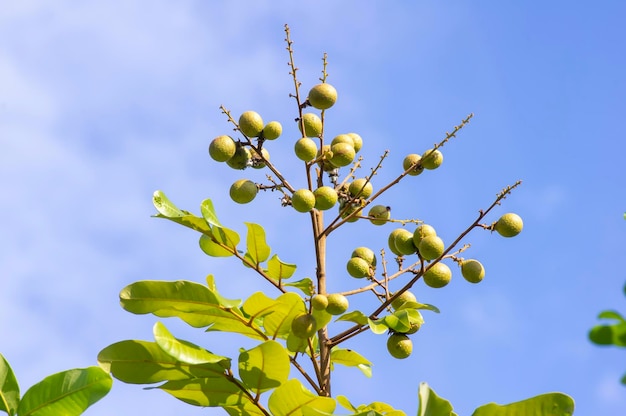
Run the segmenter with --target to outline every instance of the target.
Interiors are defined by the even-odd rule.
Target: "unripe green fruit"
[[[415,333],[420,329],[421,325],[421,324],[416,322],[412,322],[409,330],[405,332],[406,335],[410,335]]]
[[[311,299],[311,305],[313,309],[318,310],[325,310],[328,304],[328,299],[326,295],[320,294],[315,294]]]
[[[368,213],[368,217],[371,217],[370,222],[375,225],[384,225],[390,218],[390,207],[382,205],[375,205],[370,209]]]
[[[396,310],[400,309],[402,305],[403,305],[408,302],[412,302],[416,304],[417,300],[414,294],[408,290],[407,290],[403,292],[400,295],[392,301],[391,306]]]
[[[249,166],[252,157],[249,148],[237,143],[237,147],[235,153],[231,158],[226,161],[226,164],[230,167],[234,169],[242,170]]]
[[[309,91],[308,98],[309,103],[314,107],[318,109],[323,110],[327,109],[333,106],[337,99],[337,92],[335,88],[331,85],[326,83],[322,83],[315,86]]]
[[[362,278],[366,277],[370,275],[370,264],[365,260],[359,257],[351,257],[347,263],[346,268],[350,276],[357,278]]]
[[[248,137],[259,137],[264,127],[263,121],[261,117],[257,112],[251,111],[246,111],[240,116],[239,121],[239,128],[242,133]]]
[[[461,271],[462,275],[468,282],[473,283],[478,283],[483,280],[485,273],[483,265],[478,261],[473,259],[463,260],[461,263]]]
[[[421,156],[417,154],[409,154],[404,158],[403,163],[403,168],[405,171],[417,163],[421,161]],[[416,176],[422,173],[425,167],[422,166],[415,166],[412,170],[407,173],[411,176]]]
[[[318,188],[313,192],[315,197],[315,203],[314,207],[319,210],[327,210],[333,207],[337,203],[338,199],[338,195],[335,189],[329,186],[323,186]]]
[[[443,240],[439,236],[425,236],[427,237],[422,238],[418,246],[417,245],[419,253],[422,258],[429,261],[437,258],[443,254],[445,247]]]
[[[450,282],[452,275],[450,268],[446,264],[439,262],[434,264],[424,273],[423,278],[425,284],[433,288],[441,288],[445,286]]]
[[[313,315],[309,314],[301,314],[292,320],[291,327],[292,333],[297,337],[305,339],[310,337],[314,335],[317,330],[317,324],[315,319]]]
[[[305,113],[302,117],[302,121],[303,122],[298,121],[298,126],[301,132],[307,137],[317,137],[321,135],[323,125],[321,120],[316,114],[312,113]],[[302,123],[304,123],[305,132],[302,132]]]
[[[326,310],[329,314],[334,315],[339,315],[344,313],[348,309],[349,305],[348,299],[343,295],[338,293],[335,293],[327,295],[328,303]]]
[[[341,213],[341,217],[342,219],[347,217],[353,213],[354,212],[356,212],[356,214],[346,221],[352,223],[358,221],[359,217],[362,216],[362,207],[359,205],[351,205],[343,212],[345,206],[344,204],[340,204],[339,209]]]
[[[363,140],[360,135],[359,135],[355,133],[347,133],[353,140],[354,148],[356,153],[358,153],[361,149],[363,144]]]
[[[395,238],[397,234],[402,232],[402,229],[395,229],[389,234],[388,241],[389,250],[397,256],[401,256],[403,255],[397,248],[395,244]]]
[[[417,249],[413,242],[413,233],[404,228],[400,228],[393,231],[394,235],[394,246],[400,253],[404,255],[409,255],[417,253]]]
[[[318,151],[317,145],[313,139],[306,137],[300,139],[295,143],[294,148],[295,153],[298,158],[303,161],[307,162],[311,161],[317,157]]]
[[[235,141],[229,136],[225,135],[221,135],[212,140],[209,146],[209,153],[211,158],[218,162],[225,162],[231,158],[235,154],[237,146]]]
[[[272,121],[267,123],[263,129],[262,134],[263,132],[263,138],[267,140],[274,140],[278,138],[282,133],[282,126],[280,122],[276,121]]]
[[[414,232],[413,234],[413,238],[414,244],[415,244],[417,248],[422,239],[428,236],[436,236],[436,232],[434,228],[432,226],[425,224],[421,224],[423,225],[418,226]]]
[[[387,341],[387,349],[391,356],[397,359],[404,359],[409,357],[412,352],[413,347],[411,339],[407,335],[399,333],[395,333],[390,335]]]
[[[230,192],[230,196],[233,201],[240,204],[250,203],[257,195],[258,189],[255,183],[247,179],[240,179],[231,185]]]
[[[377,260],[374,252],[370,249],[366,247],[358,247],[352,251],[351,257],[358,257],[366,261],[370,266],[375,267],[377,263]]]
[[[366,178],[358,178],[351,182],[348,188],[348,192],[355,197],[358,195],[359,198],[366,199],[370,197],[373,192],[373,187],[370,181],[366,183]]]
[[[270,155],[266,148],[262,148],[261,151],[262,156],[263,154],[263,159],[253,148],[251,152],[252,160],[252,167],[256,169],[261,169],[265,167],[266,166],[266,162],[264,161],[269,161],[270,159]]]
[[[354,149],[354,141],[352,137],[348,134],[341,134],[339,135],[334,137],[330,145],[332,146],[338,143],[345,143],[351,145]]]
[[[332,164],[338,167],[343,167],[348,165],[352,163],[355,157],[354,145],[340,142],[330,146],[333,154],[330,160]]]
[[[301,212],[308,212],[312,210],[315,204],[315,195],[310,190],[306,189],[300,189],[295,191],[291,198],[292,205],[296,211]]]
[[[517,214],[513,213],[506,213],[498,219],[495,225],[495,229],[501,236],[506,237],[513,237],[517,235],[522,231],[523,227],[523,222],[521,218]]]
[[[438,150],[428,149],[422,156],[421,165],[422,163],[423,168],[431,170],[438,168],[442,164],[443,160],[443,154]]]

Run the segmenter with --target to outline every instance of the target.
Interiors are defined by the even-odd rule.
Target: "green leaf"
[[[299,314],[306,312],[306,306],[302,298],[296,293],[289,292],[281,295],[276,299],[277,304],[274,308],[274,312],[264,317],[263,324],[266,332],[271,338],[282,337],[286,337],[291,330],[291,322]]]
[[[440,313],[440,311],[436,306],[428,304],[416,303],[411,302],[407,304],[409,305],[408,306],[413,308],[416,309],[421,309],[428,310],[432,311],[436,313]]]
[[[313,281],[309,278],[305,278],[294,282],[283,284],[286,286],[294,287],[302,291],[305,295],[310,296],[311,296],[315,293],[314,290],[314,286]]]
[[[453,407],[448,401],[438,396],[427,384],[422,382],[419,387],[418,396],[419,399],[417,416],[457,416],[457,414],[453,412]]]
[[[246,255],[252,262],[255,266],[256,265],[267,260],[270,254],[270,247],[266,244],[265,231],[261,225],[245,222],[248,229],[246,241],[246,246],[247,250]]]
[[[201,213],[204,219],[209,225],[213,226],[222,227],[216,215],[212,201],[209,199],[205,199],[201,204]]]
[[[368,322],[370,329],[373,333],[378,335],[387,333],[389,329],[389,328],[386,323],[385,318],[381,318],[374,320],[368,318]]]
[[[545,416],[549,415],[560,416],[569,416],[573,414],[574,410],[574,402],[571,397],[562,393],[549,393],[540,395],[521,401],[505,405],[500,405],[491,403],[481,406],[475,410],[472,416]]]
[[[5,411],[10,416],[14,416],[17,410],[20,399],[20,395],[18,382],[14,373],[8,362],[2,354],[0,354],[0,411]]]
[[[270,413],[274,416],[303,416],[303,407],[308,407],[323,412],[332,413],[336,407],[336,403],[334,399],[327,397],[320,397],[305,388],[298,379],[291,379],[276,389],[269,398],[268,405]]]
[[[358,353],[352,350],[348,349],[344,349],[336,347],[332,349],[330,357],[331,361],[331,370],[334,363],[350,367],[357,367],[365,376],[370,377],[372,376],[372,363],[364,357]]]
[[[274,312],[275,308],[280,304],[275,300],[270,298],[262,292],[255,292],[245,301],[242,307],[243,312],[247,315],[252,319],[258,319],[264,317],[264,316]]]
[[[343,315],[336,319],[336,321],[347,321],[356,323],[360,325],[368,325],[368,318],[365,314],[360,311],[356,310]]]
[[[626,319],[619,313],[615,311],[609,310],[607,310],[602,312],[598,315],[598,319],[609,319],[616,320],[622,322],[626,322]]]
[[[213,226],[211,229],[212,235],[215,242],[228,249],[233,252],[237,252],[237,246],[240,242],[240,238],[238,234],[233,230],[223,227]]]
[[[68,370],[51,375],[47,377],[27,390],[19,403],[18,412],[19,416],[73,416],[82,414],[86,409],[106,395],[111,390],[112,380],[110,376],[100,368],[95,366],[82,369],[76,369]]]
[[[171,218],[182,217],[185,215],[184,212],[177,208],[166,196],[162,191],[158,190],[153,193],[153,204],[159,213],[166,218]]]
[[[252,406],[256,407],[252,402],[250,397],[234,382],[225,377],[220,378],[206,378],[182,380],[175,380],[169,381],[158,387],[156,387],[187,403],[192,405],[204,407],[223,407],[227,406],[236,408],[238,407],[247,408]]]
[[[257,406],[250,402],[246,402],[242,405],[232,406],[221,406],[230,416],[265,416],[266,414]]]
[[[226,298],[219,294],[216,287],[215,280],[213,275],[209,274],[206,278],[207,286],[217,299],[220,305],[226,308],[238,308],[241,304],[241,299],[230,299]]]
[[[156,343],[166,353],[181,363],[190,364],[218,364],[225,369],[230,369],[230,359],[225,357],[214,354],[205,349],[187,341],[180,340],[172,336],[168,329],[162,323],[158,322],[153,326],[153,331]]]
[[[313,308],[312,310],[312,314],[314,317],[316,321],[317,327],[319,329],[324,327],[335,317],[324,310],[318,310]]]
[[[357,408],[351,403],[347,397],[342,395],[338,395],[336,398],[338,403],[343,407],[350,411],[355,412],[357,411]]]
[[[190,213],[179,209],[168,199],[162,191],[155,191],[153,195],[153,204],[159,213],[155,217],[160,218],[164,218],[185,226],[199,232],[211,235],[210,228],[205,220]]]
[[[199,245],[202,251],[206,254],[213,257],[229,257],[234,255],[234,251],[230,249],[226,248],[214,241],[212,237],[202,234],[199,240]]]
[[[268,268],[266,272],[268,276],[276,280],[289,279],[295,272],[297,267],[295,264],[291,264],[283,262],[275,253],[270,259],[267,264]]]
[[[607,325],[597,325],[592,328],[589,333],[589,339],[594,343],[598,345],[613,345],[621,347],[626,347],[626,323],[619,323],[621,324]]]
[[[290,369],[290,362],[288,353],[282,345],[275,341],[269,340],[249,350],[241,352],[239,358],[239,375],[242,381],[256,394],[272,389],[276,388],[288,380]]]
[[[116,378],[126,383],[135,384],[150,384],[168,380],[182,380],[200,378],[224,377],[224,369],[222,365],[213,363],[197,364],[182,363],[167,353],[157,344],[153,342],[134,340],[125,340],[113,344],[103,349],[98,355],[98,362],[101,368],[110,373]]]

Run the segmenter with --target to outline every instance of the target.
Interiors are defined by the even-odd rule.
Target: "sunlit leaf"
[[[257,319],[274,312],[274,308],[280,303],[275,300],[270,298],[262,292],[255,292],[243,303],[242,309],[245,313],[253,319]]]
[[[224,377],[220,378],[214,378],[175,380],[169,381],[158,388],[189,404],[202,407],[220,407],[224,406],[243,407],[254,406],[250,397],[244,393],[236,383]]]
[[[305,295],[310,296],[312,296],[315,292],[314,293],[314,288],[313,281],[309,278],[305,278],[294,282],[286,283],[283,284],[286,286],[294,287],[302,291]]]
[[[440,313],[440,311],[436,306],[428,304],[423,304],[418,302],[416,303],[410,302],[407,306],[411,307],[415,309],[419,309],[428,310],[432,311],[436,313]]]
[[[224,247],[218,243],[211,237],[204,234],[200,236],[199,245],[202,251],[206,254],[213,257],[229,257],[233,255],[235,251],[231,249]]]
[[[317,327],[319,329],[324,327],[335,317],[324,310],[318,310],[313,308],[312,313],[316,321]]]
[[[357,411],[358,411],[354,416],[360,415],[364,416],[367,415],[396,416],[406,416],[406,414],[402,411],[395,409],[390,405],[386,403],[380,402],[373,402],[367,405],[362,405],[358,406]]]
[[[86,409],[106,395],[111,390],[112,382],[110,375],[98,367],[89,367],[82,369],[74,369],[61,372],[51,375],[30,387],[24,394],[18,405],[18,415],[23,416],[76,416],[82,414]]]
[[[249,350],[241,352],[239,358],[239,375],[242,381],[256,394],[272,389],[276,388],[288,380],[290,369],[290,362],[288,353],[282,345],[275,341],[269,340]]]
[[[221,225],[216,215],[212,201],[209,199],[205,199],[201,204],[201,213],[204,219],[209,225],[221,227]]]
[[[9,416],[13,416],[17,410],[20,398],[20,394],[18,382],[14,373],[8,362],[2,354],[0,354],[0,411],[5,411]]]
[[[491,403],[481,406],[475,410],[472,416],[545,416],[549,415],[562,416],[569,416],[573,414],[574,410],[574,402],[571,397],[562,393],[547,393],[517,402],[505,405],[500,405]]]
[[[332,349],[330,358],[331,360],[331,366],[334,364],[338,364],[350,367],[356,367],[360,370],[368,377],[372,377],[372,363],[364,357],[358,353],[352,350],[348,349],[344,349],[336,347]]]
[[[299,314],[306,312],[306,306],[302,298],[296,293],[289,292],[281,295],[276,299],[278,304],[274,307],[274,312],[266,316],[264,319],[263,325],[267,334],[273,338],[279,336],[285,337],[290,332],[292,320]]]
[[[347,397],[342,395],[338,395],[336,398],[338,403],[343,407],[350,411],[355,412],[357,411],[356,407],[351,403]]]
[[[162,191],[158,190],[153,193],[153,204],[157,210],[160,214],[167,218],[173,218],[185,216],[184,212],[177,208],[166,196]]]
[[[211,229],[212,235],[215,242],[229,249],[234,252],[237,250],[237,246],[240,242],[240,238],[238,234],[233,230],[223,227],[213,226]]]
[[[360,311],[356,310],[357,311],[352,311],[339,317],[336,321],[347,321],[356,323],[360,325],[367,325],[368,323],[368,318],[365,314]]]
[[[125,340],[110,345],[102,350],[98,356],[98,362],[101,368],[110,373],[116,378],[126,383],[137,384],[150,384],[168,380],[182,380],[195,378],[224,377],[224,367],[218,364],[208,363],[198,365],[182,363],[167,353],[154,342],[134,340]]]
[[[219,294],[216,287],[215,280],[213,275],[209,274],[206,278],[207,286],[217,299],[220,305],[226,308],[238,308],[241,304],[241,299],[228,299]]]
[[[251,321],[242,315],[242,313],[237,309],[234,308],[226,310],[214,309],[209,312],[203,313],[205,321],[210,321],[210,325],[206,332],[228,332],[237,333],[252,338],[252,339],[263,340],[267,339],[262,330],[255,321]]]
[[[246,402],[242,405],[232,406],[221,406],[230,416],[266,416],[266,413],[254,404],[251,402]]]
[[[247,250],[246,254],[252,261],[256,265],[267,260],[270,254],[270,247],[266,244],[265,231],[262,226],[253,223],[245,222],[248,229],[246,240],[246,246]]]
[[[209,351],[190,342],[175,338],[161,322],[156,322],[153,328],[153,332],[157,345],[166,353],[182,363],[191,364],[218,364],[225,369],[230,368],[230,359],[225,357],[214,354]]]
[[[419,400],[417,416],[457,416],[457,414],[453,412],[453,408],[449,401],[439,397],[427,384],[422,382],[419,386],[418,395]]]
[[[607,310],[602,312],[598,315],[598,319],[609,319],[616,320],[622,322],[626,322],[626,319],[619,313],[615,311],[609,310]]]
[[[382,334],[387,333],[389,329],[384,318],[380,318],[375,320],[368,318],[368,323],[371,331],[376,334]]]
[[[267,272],[268,276],[276,280],[287,279],[291,277],[295,272],[297,267],[295,264],[291,264],[283,262],[275,253],[267,262]]]
[[[302,408],[305,406],[323,412],[332,413],[336,407],[336,403],[334,399],[327,397],[320,397],[305,388],[298,379],[291,379],[276,389],[269,398],[268,405],[270,412],[273,416],[303,416]]]

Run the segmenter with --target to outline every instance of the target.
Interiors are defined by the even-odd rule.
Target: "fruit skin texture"
[[[386,206],[382,205],[375,205],[370,209],[368,213],[368,217],[371,217],[370,222],[375,225],[382,225],[386,224],[386,220],[390,219],[390,208]]]
[[[298,125],[301,132],[307,137],[316,137],[321,135],[322,131],[322,122],[320,118],[316,114],[312,113],[305,113],[302,117],[302,121],[304,124],[305,132],[302,132],[302,124],[299,120]]]
[[[521,218],[517,214],[513,213],[506,213],[498,219],[494,227],[499,234],[504,237],[513,237],[517,235],[522,231],[523,227],[523,222]]]
[[[236,152],[237,146],[234,140],[229,136],[225,135],[221,135],[212,140],[209,146],[209,153],[212,159],[218,162],[225,162],[231,158]]]
[[[261,117],[257,112],[251,111],[246,111],[240,116],[238,124],[241,132],[248,137],[256,137],[260,136],[261,132],[263,131],[264,125],[263,121]]]
[[[260,156],[256,150],[252,149],[250,153],[251,153],[252,159],[252,167],[255,169],[261,169],[265,167],[266,165],[265,161],[269,161],[270,159],[270,155],[266,148],[263,147],[261,150],[261,155],[262,153],[263,158]]]
[[[397,297],[397,298],[392,301],[391,306],[396,310],[400,309],[400,307],[404,304],[408,302],[417,302],[415,295],[411,292],[407,290],[403,292]]]
[[[357,193],[359,198],[366,199],[370,197],[373,192],[373,187],[370,181],[366,183],[366,178],[358,178],[351,182],[348,188],[350,195],[357,197]]]
[[[348,165],[352,163],[355,157],[356,153],[352,144],[340,142],[330,146],[333,154],[329,161],[335,166],[339,167],[343,167]]]
[[[363,140],[360,135],[359,135],[356,133],[347,133],[347,135],[351,137],[353,140],[355,152],[358,153],[361,149],[363,144]]]
[[[417,154],[409,154],[404,158],[403,163],[403,168],[405,171],[411,167],[413,165],[421,160],[421,156]],[[424,169],[424,167],[423,166],[417,167],[417,166],[407,173],[411,176],[416,176],[422,173]]]
[[[282,126],[280,122],[276,121],[271,121],[265,125],[262,131],[264,139],[270,140],[274,140],[278,138],[282,133]]]
[[[326,295],[318,294],[317,294],[312,297],[311,301],[311,305],[313,309],[318,310],[325,310],[328,304],[328,299]]]
[[[403,254],[397,248],[395,244],[395,238],[398,233],[403,229],[395,229],[389,234],[388,241],[389,250],[397,256],[402,256]]]
[[[398,333],[394,333],[388,338],[387,343],[387,349],[391,356],[397,359],[404,359],[410,356],[412,352],[413,347],[411,339],[407,335]]]
[[[326,310],[329,314],[334,315],[339,315],[344,313],[348,309],[349,305],[348,299],[343,295],[336,293],[327,295],[328,303]]]
[[[294,318],[291,325],[291,329],[293,334],[298,337],[305,339],[310,337],[314,335],[317,330],[317,324],[315,319],[313,315],[309,314],[302,314]]]
[[[315,195],[310,190],[306,189],[300,189],[295,191],[291,198],[292,205],[296,211],[301,212],[308,212],[312,210],[315,204]]]
[[[314,208],[321,210],[327,210],[335,206],[338,200],[338,195],[334,188],[327,186],[323,186],[318,188],[313,192],[315,197],[315,203]]]
[[[233,201],[240,204],[250,203],[257,195],[258,189],[255,183],[250,180],[246,179],[240,179],[231,185],[230,192],[230,196]]]
[[[365,260],[370,266],[375,267],[377,263],[377,260],[375,254],[372,250],[367,247],[358,247],[352,251],[351,257],[358,257]]]
[[[478,283],[484,279],[485,271],[483,265],[479,261],[472,259],[461,261],[461,271],[462,275],[468,282],[473,283]]]
[[[226,161],[226,164],[233,169],[242,170],[246,168],[252,157],[250,150],[246,147],[238,143],[235,153],[231,158]]]
[[[350,276],[357,278],[362,278],[366,277],[370,275],[370,264],[365,260],[359,257],[351,257],[347,263],[346,268]]]
[[[362,209],[360,205],[356,204],[353,205],[350,205],[346,210],[346,211],[341,214],[341,218],[345,218],[352,214],[353,212],[357,212],[354,216],[346,221],[352,223],[358,221],[360,216],[362,216]],[[345,208],[345,204],[340,204],[339,208],[340,212]]]
[[[334,105],[337,99],[337,92],[335,88],[331,85],[326,83],[322,83],[315,86],[309,91],[308,98],[309,103],[315,108],[322,110],[328,109]]]
[[[307,162],[311,161],[317,157],[318,151],[317,144],[311,138],[305,137],[300,139],[295,143],[294,147],[294,151],[297,157],[301,160]]]
[[[422,238],[418,246],[418,250],[421,257],[428,261],[433,260],[437,258],[443,254],[445,247],[443,240],[439,236],[427,236]]]
[[[391,232],[394,233],[394,244],[396,249],[403,255],[409,255],[417,253],[417,248],[413,242],[413,233],[404,228],[399,228]]]
[[[432,265],[426,273],[422,276],[424,283],[430,287],[435,288],[441,288],[445,286],[450,282],[452,275],[450,268],[444,263],[439,262]]]
[[[438,150],[428,149],[422,156],[422,160],[421,165],[426,169],[432,170],[438,168],[442,164],[443,160],[443,154]]]
[[[427,236],[436,236],[436,230],[431,226],[427,224],[423,224],[419,226],[418,226],[414,232],[413,234],[413,238],[414,244],[418,247],[421,240]]]

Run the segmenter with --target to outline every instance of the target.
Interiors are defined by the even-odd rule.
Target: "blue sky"
[[[525,231],[513,240],[476,230],[464,241],[473,244],[465,256],[478,258],[488,271],[481,285],[468,285],[457,272],[448,288],[433,290],[419,283],[414,290],[419,300],[439,306],[441,315],[425,314],[426,324],[414,337],[415,353],[405,361],[392,360],[386,353],[384,337],[367,334],[346,344],[375,362],[373,379],[366,379],[353,369],[336,370],[334,393],[349,395],[355,403],[385,400],[413,415],[418,383],[425,380],[463,416],[487,401],[506,403],[553,390],[574,396],[578,415],[626,413],[626,389],[617,382],[626,369],[623,351],[591,346],[585,335],[602,309],[626,310],[622,289],[626,206],[624,156],[626,149],[621,127],[626,95],[623,16],[626,6],[617,0],[592,5],[584,2],[374,2],[368,1],[270,2],[130,1],[58,2],[0,0],[0,227],[1,233],[0,350],[14,367],[23,390],[51,372],[92,365],[99,350],[121,339],[150,339],[154,317],[129,315],[118,306],[118,293],[126,284],[144,279],[201,281],[213,272],[224,295],[235,297],[243,286],[252,293],[265,287],[231,260],[207,258],[198,248],[196,234],[152,217],[151,192],[160,188],[182,208],[197,212],[202,199],[212,198],[223,222],[243,233],[245,220],[266,226],[269,244],[281,258],[298,264],[300,277],[313,275],[308,217],[280,207],[273,194],[262,194],[251,205],[237,206],[226,197],[231,183],[243,176],[262,182],[263,172],[237,172],[209,160],[206,149],[212,137],[232,131],[218,107],[223,104],[235,114],[251,109],[286,126],[284,136],[269,146],[273,161],[301,187],[305,182],[291,149],[297,133],[284,41],[283,23],[291,26],[300,81],[308,88],[319,78],[322,53],[329,53],[329,81],[339,90],[339,101],[327,114],[327,131],[333,134],[356,130],[364,139],[364,166],[374,166],[384,149],[392,151],[373,184],[381,186],[396,176],[405,154],[423,152],[472,111],[475,115],[470,124],[445,148],[442,168],[407,180],[384,196],[396,218],[419,218],[435,226],[445,242],[451,242],[504,187],[520,179],[524,182],[488,219],[513,210],[525,219]],[[207,414],[207,410],[187,406],[163,393],[115,382],[111,394],[85,414]],[[330,243],[331,290],[346,290],[356,284],[344,272],[345,262],[356,245],[384,248],[392,225],[377,228],[358,222],[339,231]],[[165,322],[174,333],[222,354],[234,354],[241,340],[191,331],[173,320]]]

